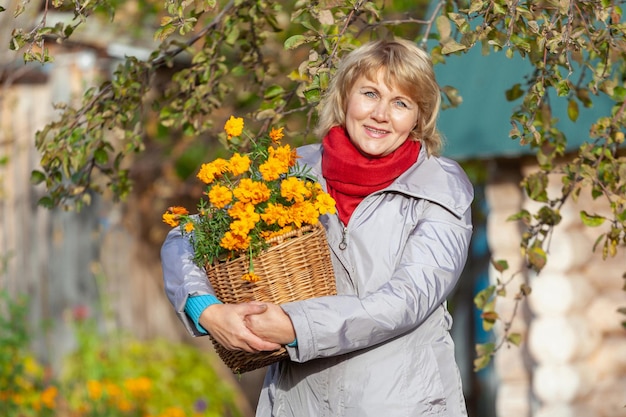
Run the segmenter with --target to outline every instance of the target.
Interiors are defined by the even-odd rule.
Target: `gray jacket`
[[[338,295],[284,304],[283,308],[292,320],[298,341],[298,347],[288,348],[290,359],[273,365],[268,368],[256,415],[267,417],[369,417],[419,417],[423,416],[458,417],[467,415],[459,374],[454,355],[454,345],[449,333],[452,323],[445,301],[457,282],[465,263],[472,231],[471,218],[472,185],[458,164],[445,158],[431,157],[422,149],[417,162],[388,187],[367,197],[358,206],[345,228],[336,216],[323,216],[336,276]],[[199,334],[183,311],[187,296],[213,293],[204,273],[190,259],[191,248],[175,227],[163,244],[162,259],[166,293],[188,330],[195,335]],[[325,188],[325,182],[321,175],[321,144],[299,147],[300,163],[310,167]]]

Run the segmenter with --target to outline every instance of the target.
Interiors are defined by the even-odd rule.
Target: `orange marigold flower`
[[[233,175],[237,176],[242,174],[246,172],[250,168],[251,161],[248,155],[240,155],[239,153],[235,153],[231,158],[229,162],[230,166],[230,171]]]
[[[225,123],[224,128],[225,131],[228,136],[228,139],[239,136],[242,134],[244,126],[243,118],[236,118],[231,115],[228,121]]]
[[[248,236],[248,234],[254,227],[256,223],[246,220],[234,220],[230,225],[230,229],[233,234],[244,237]]]
[[[186,233],[191,233],[194,229],[194,225],[192,221],[186,223],[185,222],[184,229]]]
[[[57,387],[53,386],[48,386],[41,394],[41,401],[46,408],[52,409],[56,408],[56,400],[58,393]]]
[[[252,180],[248,178],[243,178],[239,184],[233,191],[234,196],[240,201],[246,203],[258,204],[268,200],[271,195],[271,191],[265,183]]]
[[[298,202],[290,207],[290,219],[293,224],[297,227],[301,227],[303,223],[311,224],[315,224],[318,222],[319,214],[314,205],[307,201],[302,202]]]
[[[230,231],[227,231],[221,241],[219,245],[226,249],[235,251],[240,250],[244,250],[248,248],[251,240],[249,236],[245,236],[237,235]]]
[[[209,200],[215,207],[219,208],[223,208],[232,201],[233,195],[232,191],[227,187],[219,184],[212,187],[208,194]]]
[[[269,225],[278,224],[282,227],[288,222],[288,218],[289,214],[287,208],[281,204],[277,204],[269,203],[264,212],[260,215],[262,220]]]
[[[307,188],[305,182],[295,177],[288,177],[281,182],[281,195],[289,201],[300,202],[304,201],[304,199],[311,196],[311,192],[309,188]]]
[[[88,381],[87,382],[87,390],[89,398],[93,400],[98,400],[102,397],[104,389],[103,390],[103,385],[97,380],[90,380]]]
[[[123,392],[121,388],[113,382],[106,382],[105,384],[105,388],[107,395],[107,397],[110,403],[113,403],[123,396]]]
[[[185,215],[189,214],[189,212],[186,208],[179,206],[171,206],[173,207],[169,207],[168,210],[169,211],[174,214],[179,215]]]
[[[117,409],[123,413],[127,413],[133,409],[133,405],[131,402],[124,398],[121,398],[117,399],[116,404]]]
[[[215,179],[217,177],[221,175],[228,170],[229,166],[229,162],[222,158],[218,158],[210,163],[202,164],[202,165],[196,177],[206,184],[211,184]]]
[[[162,221],[171,226],[172,227],[177,227],[180,223],[180,216],[190,214],[184,207],[177,206],[173,206],[168,208],[166,212],[162,216]]]
[[[290,144],[283,145],[285,146],[274,148],[269,148],[269,153],[270,157],[275,157],[282,161],[287,167],[291,167],[295,166],[296,162],[299,157],[296,149],[291,149]]]
[[[162,221],[172,227],[177,227],[180,223],[177,216],[171,213],[165,212],[162,216]]]
[[[249,282],[258,282],[260,279],[260,277],[253,272],[248,272],[242,276],[242,279]]]
[[[318,212],[322,215],[327,213],[332,214],[336,213],[335,200],[327,193],[321,193],[316,196],[314,204]]]
[[[125,380],[124,383],[125,388],[129,391],[132,396],[142,398],[148,397],[150,392],[152,388],[152,382],[149,378],[145,377],[140,377],[136,378],[130,378]]]
[[[269,157],[266,162],[259,166],[259,171],[265,181],[272,181],[277,179],[283,174],[288,172],[288,165],[284,163],[278,159],[273,157]]]
[[[162,415],[165,417],[184,417],[186,416],[185,412],[182,408],[178,407],[168,407],[164,412]]]
[[[228,210],[228,214],[233,218],[237,219],[241,219],[247,216],[246,212],[254,212],[254,205],[252,204],[242,202],[238,201],[231,206]]]
[[[268,149],[269,153],[269,157],[277,158],[277,159],[281,160],[284,164],[288,166],[291,159],[291,153],[292,153],[290,145],[286,143],[286,145],[273,148],[271,147]]]
[[[292,167],[296,165],[297,160],[299,157],[299,156],[296,149],[292,149],[289,162],[289,166]]]
[[[223,158],[218,158],[211,162],[212,163],[217,171],[221,174],[225,173],[226,171],[227,173],[230,168],[230,162],[226,160]]]
[[[280,143],[280,141],[284,136],[283,132],[284,128],[285,127],[282,127],[277,129],[273,127],[269,133],[269,136],[275,144],[276,143]]]

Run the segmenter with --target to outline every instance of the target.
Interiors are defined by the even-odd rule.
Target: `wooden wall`
[[[602,260],[601,253],[591,252],[595,241],[604,228],[586,228],[580,219],[579,212],[585,210],[591,213],[607,213],[608,205],[604,199],[593,200],[588,193],[583,192],[578,202],[568,201],[561,211],[563,219],[551,239],[548,264],[539,275],[526,271],[515,277],[509,292],[515,292],[521,283],[530,283],[533,292],[522,305],[512,329],[523,334],[525,341],[520,348],[501,349],[495,360],[498,380],[497,415],[503,417],[616,417],[625,415],[626,397],[626,330],[619,324],[625,319],[616,309],[626,306],[626,294],[621,277],[626,270],[626,258],[622,251],[614,258]],[[487,193],[490,207],[488,239],[495,259],[507,259],[512,272],[522,267],[519,251],[520,231],[514,223],[507,223],[504,219],[524,207],[532,212],[540,208],[538,204],[525,198],[518,185],[520,177],[538,168],[532,162],[520,165],[507,163],[499,167],[497,176],[488,187]],[[498,313],[509,318],[514,304],[511,293],[507,299],[499,301]],[[550,181],[549,195],[559,192],[560,178],[554,175]],[[498,275],[493,271],[494,282]]]

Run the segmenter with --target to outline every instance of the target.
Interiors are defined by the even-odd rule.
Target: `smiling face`
[[[393,86],[388,86],[384,81],[384,71],[379,71],[373,81],[364,76],[360,77],[353,86],[347,100],[345,126],[351,141],[362,154],[369,157],[383,157],[394,151],[405,142],[416,125],[419,112],[417,104],[401,91]]]

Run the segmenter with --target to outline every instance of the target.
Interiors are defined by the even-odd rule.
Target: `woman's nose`
[[[377,121],[387,121],[388,117],[388,108],[386,104],[381,101],[381,102],[377,103],[375,107],[373,109],[371,115],[372,119],[376,120]]]

